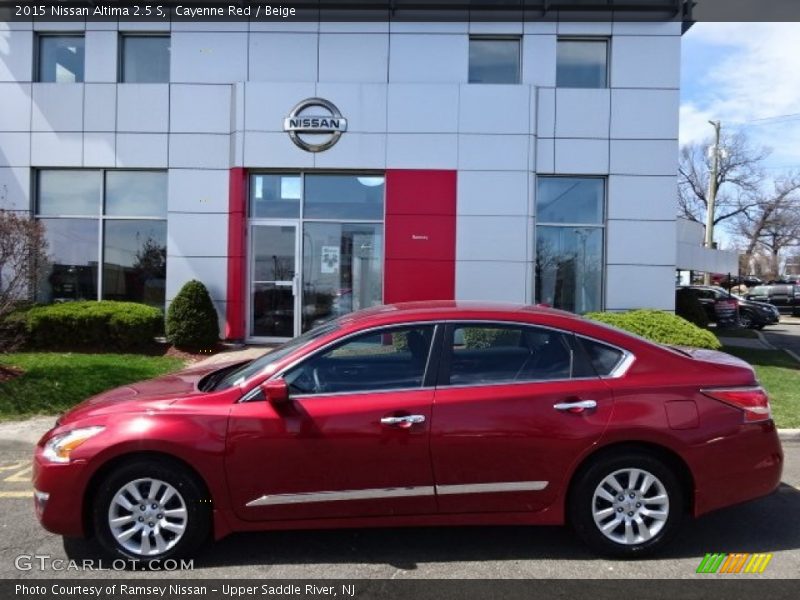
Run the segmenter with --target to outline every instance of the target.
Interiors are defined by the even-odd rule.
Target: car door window
[[[422,386],[430,351],[434,330],[433,324],[409,327],[389,328],[353,337],[320,354],[314,356],[287,372],[285,378],[293,395],[348,393],[418,388]]]
[[[571,335],[552,330],[534,327],[520,326],[466,324],[454,326],[451,330],[450,343],[451,348],[445,368],[444,385],[477,385],[507,382],[538,381],[567,379],[585,374],[584,362],[578,354]]]

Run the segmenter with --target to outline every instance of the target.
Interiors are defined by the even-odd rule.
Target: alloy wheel
[[[182,496],[175,487],[164,481],[152,478],[141,478],[130,482],[119,489],[113,497],[108,509],[108,523],[112,536],[121,547],[131,554],[144,557],[161,555],[175,546],[183,536],[187,528],[188,520],[187,506]]]
[[[669,516],[670,505],[666,487],[654,474],[642,469],[628,468],[615,471],[604,478],[595,489],[592,500],[592,513],[596,526],[604,536],[615,543],[629,546],[643,543],[655,537],[664,527]]]

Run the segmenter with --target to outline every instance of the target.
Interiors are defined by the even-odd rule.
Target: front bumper
[[[67,463],[55,463],[48,461],[41,456],[41,448],[37,448],[33,463],[34,504],[36,515],[42,526],[50,532],[69,537],[83,537],[85,533],[83,514],[83,507],[85,491],[85,479],[86,465],[84,461],[78,461]]]

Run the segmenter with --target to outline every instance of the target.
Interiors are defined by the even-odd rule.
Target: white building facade
[[[676,263],[676,198],[681,28],[680,22],[340,22],[0,23],[0,208],[29,213],[44,223],[49,243],[50,269],[36,291],[40,301],[107,298],[168,305],[186,281],[197,278],[209,288],[227,339],[266,340],[293,336],[334,315],[385,302],[437,299],[541,302],[578,312],[646,307],[673,310]],[[307,99],[325,99],[340,115],[339,132],[297,133],[301,143],[336,142],[327,149],[312,152],[295,143],[286,128],[291,109]],[[299,116],[338,117],[323,106],[300,107]]]

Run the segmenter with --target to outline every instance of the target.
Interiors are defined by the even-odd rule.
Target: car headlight
[[[101,426],[94,426],[90,427],[80,428],[54,436],[45,443],[42,456],[52,462],[65,463],[69,462],[71,453],[74,450],[90,438],[102,431],[105,428]]]

